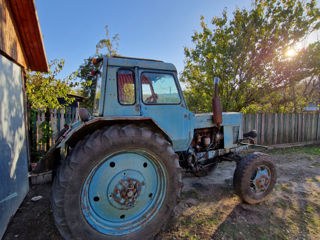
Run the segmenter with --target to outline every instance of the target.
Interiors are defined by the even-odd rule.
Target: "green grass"
[[[320,146],[309,146],[307,147],[296,147],[283,149],[279,149],[269,150],[268,152],[272,154],[287,154],[302,153],[306,153],[308,154],[320,156]],[[309,160],[313,160],[313,158],[311,156]]]
[[[312,213],[314,210],[315,209],[311,206],[307,206],[306,209],[307,212]]]

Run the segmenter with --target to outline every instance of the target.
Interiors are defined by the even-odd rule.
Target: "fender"
[[[103,128],[103,127],[119,123],[140,123],[142,122],[151,127],[155,130],[162,133],[169,142],[172,143],[172,137],[159,126],[152,118],[139,116],[128,116],[124,117],[116,116],[109,116],[107,117],[100,117],[92,118],[88,121],[84,122],[79,121],[72,124],[70,128],[62,135],[39,162],[33,172],[36,173],[46,172],[54,169],[59,165],[60,159],[64,160],[66,156],[69,147],[73,148],[77,143],[79,141],[85,138],[89,134],[93,133],[95,130]]]

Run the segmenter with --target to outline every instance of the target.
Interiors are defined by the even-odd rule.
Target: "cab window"
[[[145,104],[178,104],[181,102],[176,83],[174,78],[172,74],[162,73],[155,73],[145,72],[141,74],[142,94],[142,99]]]
[[[120,104],[125,105],[133,105],[135,102],[135,80],[133,71],[129,70],[119,70],[117,74],[118,95],[118,99]]]

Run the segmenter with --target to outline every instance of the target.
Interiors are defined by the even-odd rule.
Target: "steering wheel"
[[[150,97],[146,98],[145,103],[157,103],[158,95],[156,94],[152,94]]]

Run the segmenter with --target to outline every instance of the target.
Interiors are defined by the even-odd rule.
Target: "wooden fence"
[[[271,145],[289,143],[294,143],[314,141],[320,141],[320,113],[283,114],[248,114],[244,115],[242,120],[243,132],[247,132],[254,129],[257,130],[258,135],[257,138],[257,143],[263,145]],[[78,112],[78,108],[73,108],[68,110],[52,110],[50,116],[50,125],[53,132],[50,142],[50,147],[54,142],[56,134],[63,128],[65,123],[68,124],[79,120]],[[42,135],[39,126],[45,119],[45,113],[37,114],[37,121],[34,123],[36,128],[36,133],[37,151],[47,151],[45,144],[38,143]]]
[[[263,145],[271,145],[289,143],[294,143],[316,141],[320,141],[320,113],[311,113],[289,114],[247,114],[243,116],[243,132],[247,132],[251,130],[256,129],[258,134],[257,139],[257,143]]]
[[[50,126],[52,131],[52,135],[49,142],[50,147],[54,144],[57,134],[64,128],[64,124],[66,124],[70,125],[70,124],[79,120],[79,113],[78,115],[79,108],[66,108],[68,109],[51,110],[50,113]],[[35,134],[36,144],[37,142],[36,150],[41,151],[46,151],[49,149],[46,149],[46,144],[40,142],[40,141],[42,137],[41,129],[40,127],[41,123],[45,121],[45,113],[37,113],[36,120],[33,124],[34,124],[34,129],[36,129]]]

